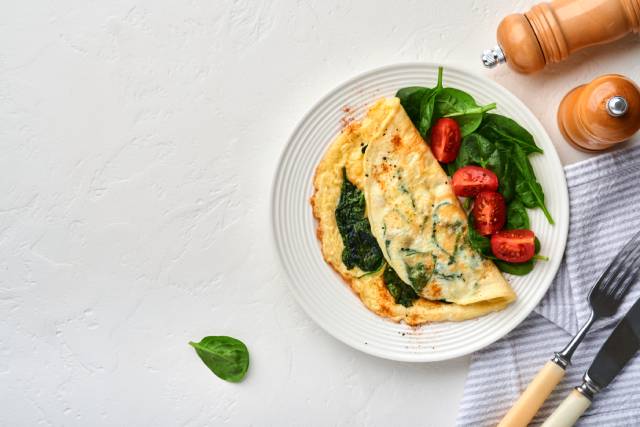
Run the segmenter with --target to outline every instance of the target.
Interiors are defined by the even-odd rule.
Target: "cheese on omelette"
[[[314,215],[318,221],[317,234],[325,260],[337,271],[369,309],[378,315],[413,325],[435,321],[459,321],[476,317],[505,308],[516,296],[495,265],[475,252],[467,242],[467,219],[446,175],[405,112],[397,98],[383,98],[373,105],[361,123],[354,122],[347,126],[330,146],[318,166],[314,180],[314,193],[311,199]],[[409,308],[396,303],[383,282],[382,272],[365,272],[356,267],[348,269],[342,261],[343,242],[336,223],[335,212],[340,196],[344,167],[349,180],[365,195],[367,214],[374,235],[388,264],[395,270],[400,279],[414,288],[420,296]]]

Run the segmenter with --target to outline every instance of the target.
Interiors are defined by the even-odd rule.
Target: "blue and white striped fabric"
[[[640,229],[640,145],[600,156],[565,167],[570,199],[570,224],[567,245],[563,262],[551,288],[539,306],[521,325],[500,341],[473,355],[457,422],[458,426],[495,426],[541,367],[552,357],[554,351],[562,349],[588,316],[589,309],[586,297],[591,287],[619,250],[634,233]],[[599,394],[591,407],[578,422],[578,426],[640,426],[640,356],[631,361],[610,386]],[[578,350],[564,380],[544,405],[531,425],[540,425],[573,387],[579,385],[582,377],[598,350],[618,320],[640,296],[640,283],[632,287],[615,319],[600,320]]]

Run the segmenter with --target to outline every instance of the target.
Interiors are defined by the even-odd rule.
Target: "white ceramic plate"
[[[523,277],[507,276],[518,296],[517,301],[506,309],[480,318],[462,322],[433,323],[414,328],[384,319],[367,310],[346,284],[323,260],[316,234],[316,225],[309,202],[315,168],[328,146],[341,130],[346,106],[357,120],[362,118],[370,104],[380,97],[394,95],[399,88],[417,85],[432,87],[436,82],[437,64],[410,63],[388,66],[370,71],[353,78],[330,92],[309,111],[296,128],[281,157],[274,182],[272,198],[272,217],[276,244],[294,296],[308,314],[324,329],[339,340],[366,353],[393,360],[419,362],[444,360],[464,355],[480,349],[503,337],[529,315],[548,289],[558,268],[565,248],[568,226],[568,193],[562,165],[551,141],[541,124],[524,104],[504,88],[488,79],[451,66],[444,66],[444,85],[458,88],[468,92],[481,104],[497,102],[497,112],[513,118],[532,133],[545,154],[531,157],[532,164],[545,193],[547,206],[556,223],[552,227],[539,209],[529,211],[532,228],[541,241],[541,253],[551,258],[549,262],[538,262],[531,273]]]

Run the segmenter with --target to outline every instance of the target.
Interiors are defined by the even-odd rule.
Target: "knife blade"
[[[573,425],[588,408],[596,394],[609,385],[640,349],[640,299],[638,299],[627,313],[620,321],[600,349],[583,378],[583,383],[577,387],[573,391],[547,419],[541,427],[568,427]]]
[[[640,298],[631,308],[618,324],[602,346],[592,363],[585,376],[585,381],[588,378],[593,386],[599,391],[610,384],[613,380],[640,348]]]

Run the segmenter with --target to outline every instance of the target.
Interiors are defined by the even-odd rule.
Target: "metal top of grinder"
[[[620,117],[626,114],[628,110],[628,102],[624,97],[620,96],[613,96],[608,100],[606,105],[607,111],[611,116],[616,117]]]
[[[496,46],[491,49],[485,50],[482,54],[482,61],[485,67],[492,68],[501,63],[507,62],[502,49],[498,46]]]

